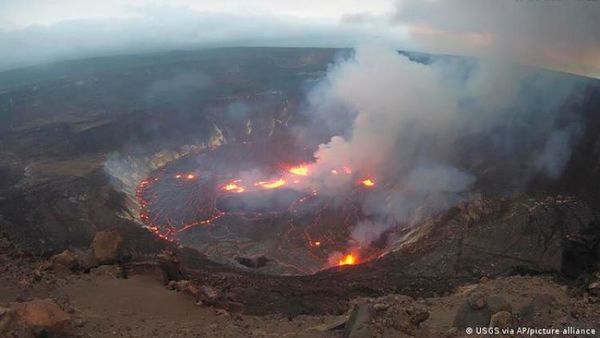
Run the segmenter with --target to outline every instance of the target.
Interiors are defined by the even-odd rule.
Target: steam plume
[[[525,189],[530,178],[539,174],[557,178],[569,157],[571,148],[581,130],[577,114],[560,114],[579,83],[572,78],[501,62],[469,62],[445,59],[424,63],[415,62],[391,49],[372,45],[358,48],[353,56],[333,67],[316,94],[311,95],[312,111],[318,112],[318,119],[327,120],[332,107],[343,107],[352,121],[350,129],[331,138],[329,142],[320,145],[315,153],[317,175],[348,164],[358,172],[374,177],[378,184],[365,199],[363,210],[369,219],[359,224],[352,234],[355,240],[363,245],[370,243],[390,227],[401,224],[410,225],[468,198],[474,190],[512,192]],[[335,193],[337,187],[328,186],[325,190]]]

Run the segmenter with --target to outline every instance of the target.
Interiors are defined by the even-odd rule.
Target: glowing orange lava
[[[284,185],[285,185],[286,181],[283,179],[278,179],[278,180],[267,182],[262,181],[255,184],[256,186],[260,186],[266,189],[273,189],[278,188]]]
[[[191,180],[195,179],[195,175],[191,174],[189,174],[185,177],[189,180]]]
[[[241,193],[245,191],[245,188],[236,184],[237,183],[229,183],[223,187],[223,190],[231,192]]]
[[[375,183],[372,179],[368,178],[361,180],[361,184],[362,184],[367,187],[371,187],[375,185]]]
[[[295,175],[302,176],[306,176],[309,174],[309,170],[308,166],[304,165],[300,165],[300,166],[290,168],[288,171],[293,174]]]
[[[354,254],[350,253],[350,254],[345,255],[342,259],[338,260],[338,266],[350,265],[354,265],[357,264],[358,260],[358,259]]]

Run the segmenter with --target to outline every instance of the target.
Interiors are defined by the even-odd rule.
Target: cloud
[[[197,12],[186,8],[152,7],[137,11],[139,17],[99,19],[69,20],[46,26],[31,26],[24,29],[0,31],[0,48],[4,51],[0,57],[0,70],[4,70],[36,64],[61,60],[119,54],[126,54],[183,49],[238,46],[284,46],[345,47],[352,46],[361,41],[374,38],[372,32],[351,27],[344,27],[334,22],[285,16],[229,14],[225,13]]]
[[[600,7],[596,1],[542,1],[524,0],[506,1],[484,0],[398,0],[391,21],[396,24],[407,26],[412,39],[422,49],[438,52],[475,55],[496,58],[510,57],[517,61],[596,77],[600,75]]]
[[[53,1],[8,1],[0,2],[0,70],[59,60],[107,55],[226,46],[291,46],[314,47],[353,47],[367,41],[377,41],[390,44],[395,48],[503,59],[508,57],[515,61],[600,78],[600,8],[595,1],[576,0],[552,1],[517,0],[500,1],[488,0],[396,0],[381,0],[365,2],[357,0],[308,1],[302,2],[262,0],[245,1],[231,0],[218,2],[181,0],[174,1],[150,0],[92,2],[88,1],[60,0]]]

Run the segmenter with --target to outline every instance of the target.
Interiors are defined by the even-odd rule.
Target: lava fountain
[[[351,253],[346,255],[341,259],[339,260],[338,261],[337,265],[339,266],[350,265],[354,265],[358,263],[358,259],[357,258],[354,254]]]

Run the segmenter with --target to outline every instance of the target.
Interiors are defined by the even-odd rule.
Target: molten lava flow
[[[345,255],[342,259],[338,260],[338,266],[351,265],[353,265],[357,264],[358,259],[357,258],[354,254],[350,253],[350,254]]]
[[[175,177],[177,179],[192,180],[196,179],[196,175],[191,173],[187,173],[189,174],[176,174]]]
[[[283,179],[279,179],[274,181],[268,182],[262,181],[255,184],[256,186],[260,186],[266,189],[273,189],[278,188],[284,185],[285,185],[286,181]]]
[[[232,182],[225,185],[223,188],[224,191],[232,192],[241,193],[245,191],[245,189],[243,186],[239,186],[236,182]]]
[[[309,242],[308,242],[311,247],[317,247],[321,246],[321,242],[319,241],[315,241],[309,240]]]
[[[304,165],[300,165],[300,166],[290,168],[288,171],[293,174],[295,175],[302,176],[306,176],[309,174],[309,170],[308,166]]]
[[[368,178],[361,180],[361,184],[362,184],[367,187],[371,187],[375,185],[375,183],[372,179]]]

